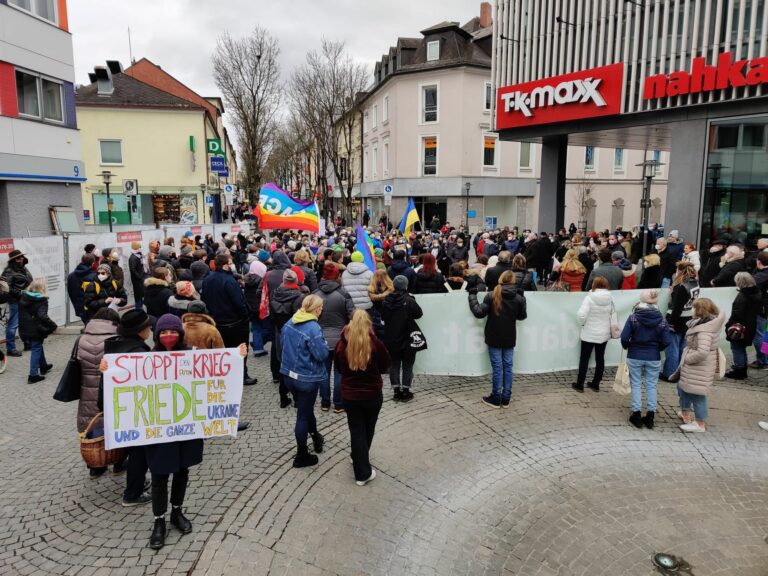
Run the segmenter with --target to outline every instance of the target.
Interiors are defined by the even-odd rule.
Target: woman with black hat
[[[12,250],[8,256],[8,263],[0,278],[7,283],[9,288],[8,299],[8,319],[6,325],[6,348],[8,356],[21,357],[22,353],[16,349],[16,332],[19,326],[19,304],[22,292],[32,283],[33,277],[26,267],[28,260],[20,250]]]

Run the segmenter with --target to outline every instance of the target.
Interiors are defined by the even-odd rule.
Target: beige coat
[[[722,311],[717,318],[701,324],[697,324],[688,329],[686,336],[686,347],[681,358],[679,387],[687,393],[706,396],[709,392],[716,376],[719,341],[720,332],[725,322],[725,315]]]

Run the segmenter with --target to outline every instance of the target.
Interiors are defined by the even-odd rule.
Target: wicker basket
[[[126,458],[126,449],[123,448],[110,450],[105,450],[105,439],[103,435],[97,438],[86,438],[87,435],[98,420],[104,414],[100,412],[93,417],[83,432],[79,433],[81,455],[86,464],[90,468],[101,468],[120,463]]]

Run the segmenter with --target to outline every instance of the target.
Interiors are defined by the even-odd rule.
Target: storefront
[[[190,192],[180,193],[163,192],[151,194],[140,193],[134,196],[127,196],[121,193],[111,193],[110,197],[113,203],[112,210],[112,221],[114,225],[147,224],[201,224],[199,209],[200,203],[199,192],[195,193]],[[107,197],[105,193],[97,193],[92,195],[93,203],[93,220],[85,222],[104,225],[108,224],[108,216]]]

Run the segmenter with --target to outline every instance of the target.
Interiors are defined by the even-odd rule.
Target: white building
[[[82,207],[80,197],[80,184],[85,178],[75,112],[72,36],[69,31],[65,0],[0,0],[0,236],[9,237],[27,235],[52,230],[48,206],[70,206],[82,223]]]

